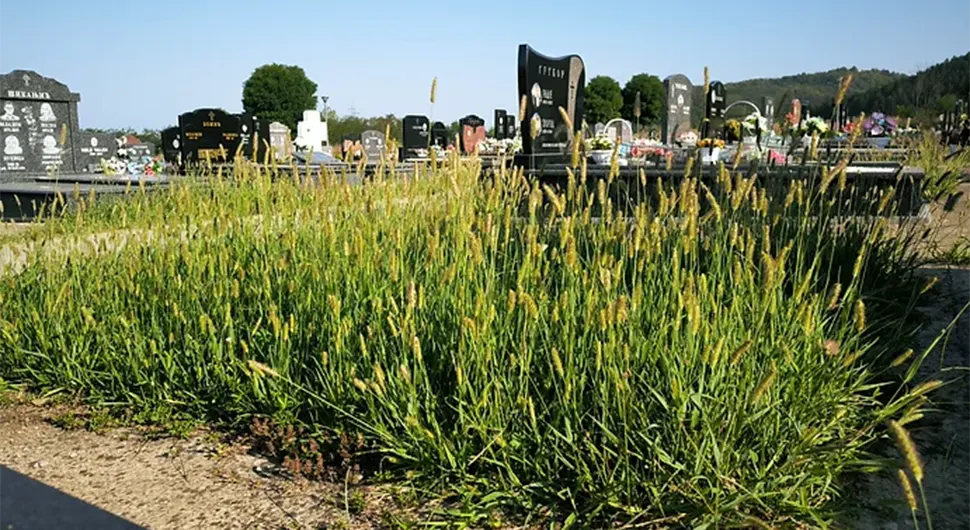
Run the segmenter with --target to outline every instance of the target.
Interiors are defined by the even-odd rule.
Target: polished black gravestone
[[[213,162],[224,162],[232,160],[242,140],[241,135],[241,125],[239,117],[218,109],[200,109],[179,115],[180,134],[182,149],[182,159],[184,163],[189,164],[197,163],[209,160]]]
[[[476,115],[467,115],[459,120],[461,152],[465,154],[470,154],[474,152],[478,144],[486,138],[485,121]]]
[[[448,147],[450,141],[448,129],[443,122],[437,121],[431,126],[430,139],[430,144],[443,149]]]
[[[724,122],[726,103],[726,91],[724,85],[719,81],[715,81],[710,84],[705,110],[706,123],[703,129],[703,135],[706,139],[712,137],[723,128]]]
[[[516,165],[525,165],[531,168],[543,167],[547,164],[562,164],[566,162],[572,149],[572,142],[582,123],[584,106],[585,68],[583,61],[577,54],[554,58],[540,54],[526,44],[520,44],[518,51],[518,95],[520,100],[525,96],[526,102],[524,119],[520,125],[522,140],[522,152],[516,159]],[[563,108],[572,123],[571,130],[558,109]]]
[[[403,144],[404,158],[409,158],[417,156],[416,150],[429,148],[429,119],[425,116],[413,115],[409,115],[404,117],[402,121],[403,129]]]
[[[114,135],[103,133],[94,133],[82,131],[78,135],[75,145],[75,149],[76,169],[80,172],[96,172],[100,167],[103,160],[108,160],[116,156],[118,145]]]
[[[0,176],[45,174],[56,171],[67,173],[76,172],[76,166],[74,145],[78,138],[77,104],[80,100],[80,95],[69,90],[67,86],[53,79],[42,76],[33,71],[15,70],[0,77],[0,160]]]
[[[161,131],[162,153],[165,161],[171,164],[177,165],[181,165],[181,144],[180,131],[178,127],[170,127]]]
[[[494,137],[499,140],[507,139],[507,122],[508,118],[507,111],[500,109],[494,109]]]
[[[386,139],[384,133],[376,130],[367,130],[362,132],[360,138],[364,153],[370,162],[379,162],[384,156]]]
[[[691,130],[691,121],[690,117],[693,86],[688,78],[682,74],[676,74],[668,77],[664,80],[664,105],[662,114],[661,141],[666,144],[671,145],[678,141],[680,136]]]

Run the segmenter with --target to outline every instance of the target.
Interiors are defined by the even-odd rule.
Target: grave
[[[0,176],[44,174],[54,171],[70,174],[76,170],[74,143],[80,141],[78,127],[77,104],[80,100],[80,94],[71,92],[67,86],[53,79],[42,76],[33,71],[15,70],[0,77],[0,135],[3,139],[0,154]]]
[[[154,146],[151,144],[134,144],[134,145],[125,146],[130,159],[140,159],[144,157],[152,157],[154,153]]]
[[[661,141],[668,145],[681,141],[681,137],[692,129],[690,116],[693,87],[689,79],[684,74],[676,74],[668,77],[664,80],[664,86],[665,102],[662,114]]]
[[[182,160],[187,164],[199,163],[208,160],[215,162],[226,162],[231,161],[242,140],[241,135],[241,126],[239,116],[228,113],[220,109],[199,109],[179,115],[180,138],[182,149]]]
[[[386,139],[384,133],[376,130],[368,130],[361,133],[360,139],[363,150],[369,161],[374,162],[378,162],[385,158],[385,149]]]
[[[292,150],[289,127],[279,122],[274,122],[269,124],[268,135],[268,140],[277,160],[289,158],[291,154]]]
[[[527,99],[524,120],[519,125],[522,138],[522,153],[516,157],[516,165],[528,164],[531,168],[542,167],[548,163],[563,164],[569,157],[575,135],[583,121],[585,77],[585,65],[578,55],[551,57],[539,53],[526,44],[520,44],[518,51],[518,97]],[[572,124],[571,129],[561,115],[559,108],[563,108]]]
[[[618,138],[621,144],[632,144],[633,140],[633,129],[632,125],[629,121],[622,119],[612,119],[604,127],[606,136],[612,141],[616,142]]]
[[[75,145],[75,149],[76,169],[82,172],[95,172],[99,170],[103,160],[109,160],[116,156],[117,152],[117,144],[113,135],[105,133],[94,133],[82,131],[78,135],[78,139]]]
[[[412,158],[418,156],[417,150],[427,150],[429,147],[429,119],[425,116],[413,115],[409,115],[404,117],[402,121],[403,131],[403,158]]]
[[[501,140],[507,138],[507,120],[508,118],[507,111],[500,109],[495,109],[494,114],[494,135],[496,139]]]
[[[774,124],[775,116],[775,106],[773,98],[769,97],[762,97],[762,116],[766,119],[769,128]]]
[[[708,96],[706,104],[705,115],[707,120],[703,129],[703,136],[706,138],[712,138],[720,134],[724,124],[726,101],[726,91],[724,85],[719,81],[715,81],[710,84]]]
[[[348,156],[352,159],[360,158],[363,154],[361,142],[361,134],[347,134],[342,137],[341,148],[341,154],[346,160]]]
[[[469,115],[459,119],[460,135],[460,149],[465,154],[471,154],[475,151],[478,144],[486,138],[485,121],[476,115]]]
[[[326,152],[330,149],[327,122],[321,120],[321,116],[319,111],[313,109],[303,111],[303,119],[297,123],[297,136],[294,142],[295,146],[303,151]]]
[[[506,116],[506,130],[505,134],[507,139],[514,139],[516,135],[517,131],[516,121],[515,117],[511,116]]]
[[[180,130],[178,126],[167,128],[161,131],[162,154],[166,162],[177,166],[181,166],[181,147]]]
[[[430,138],[431,140],[431,145],[434,145],[442,149],[446,149],[450,141],[448,129],[443,122],[437,121],[431,126]]]
[[[596,123],[594,126],[593,131],[594,135],[598,136],[607,134],[606,133],[606,128],[605,124],[601,123]]]

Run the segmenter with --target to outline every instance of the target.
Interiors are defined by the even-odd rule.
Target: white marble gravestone
[[[297,124],[297,137],[293,143],[301,150],[307,151],[312,149],[315,152],[329,152],[330,148],[328,137],[328,132],[327,123],[321,120],[320,113],[316,110],[306,110],[303,114],[303,119]]]

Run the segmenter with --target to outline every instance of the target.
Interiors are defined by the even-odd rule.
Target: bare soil
[[[0,464],[137,525],[157,529],[364,529],[393,527],[395,521],[409,520],[409,508],[394,500],[408,497],[401,489],[388,486],[352,486],[341,483],[310,481],[292,475],[253,452],[246,443],[221,441],[216,434],[200,430],[187,438],[160,438],[143,429],[115,428],[96,433],[82,428],[60,428],[52,425],[75,413],[73,408],[62,406],[39,406],[29,403],[17,403],[0,408]],[[70,513],[78,507],[61,503],[51,507],[66,513],[45,513],[22,516],[29,511],[14,507],[19,502],[35,502],[31,499],[4,499],[4,506],[13,513],[0,515],[4,529],[51,528],[51,521],[75,521],[80,515]],[[72,523],[70,528],[89,528]],[[391,505],[394,509],[393,516],[386,508]]]

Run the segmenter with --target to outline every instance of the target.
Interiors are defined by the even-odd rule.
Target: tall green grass
[[[841,193],[837,172],[792,182],[784,196],[774,200],[757,181],[723,172],[711,182],[685,177],[675,186],[653,181],[654,196],[629,210],[616,207],[613,181],[588,182],[580,171],[561,187],[541,186],[514,172],[483,175],[478,165],[452,162],[417,177],[347,186],[327,177],[314,182],[238,168],[234,178],[176,184],[170,190],[103,207],[127,230],[152,230],[153,243],[103,247],[82,254],[37,253],[21,273],[0,278],[0,376],[39,389],[79,392],[95,403],[150,409],[164,407],[241,427],[259,415],[306,426],[318,435],[361,432],[380,469],[441,491],[460,492],[485,506],[500,505],[529,514],[549,506],[569,521],[598,526],[612,520],[697,527],[821,525],[832,517],[841,477],[868,464],[867,446],[884,435],[884,422],[918,413],[920,395],[883,391],[879,382],[893,369],[906,384],[916,374],[910,364],[890,369],[917,286],[901,243],[879,236],[883,223],[871,217],[840,217],[833,199]],[[82,233],[86,215],[103,223],[108,212],[80,208],[69,223]]]

